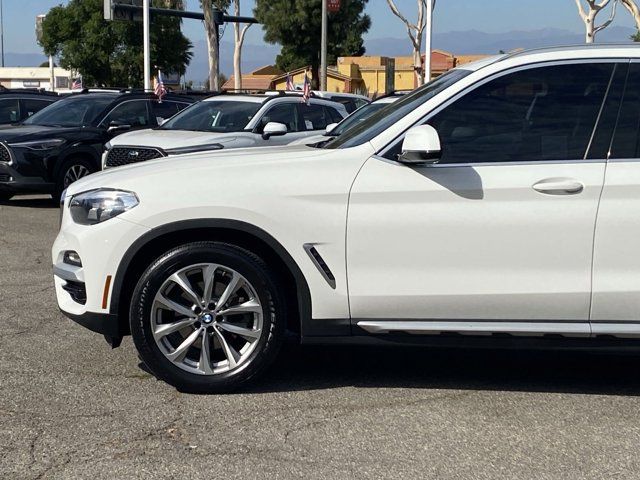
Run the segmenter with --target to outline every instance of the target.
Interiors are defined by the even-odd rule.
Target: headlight
[[[64,139],[57,139],[49,139],[29,141],[23,142],[13,143],[9,144],[10,147],[19,148],[26,148],[31,150],[42,151],[49,150],[59,146],[66,142]]]
[[[72,218],[76,223],[84,225],[93,225],[107,220],[123,213],[133,208],[139,204],[137,196],[132,192],[109,189],[95,189],[72,196],[69,207]]]

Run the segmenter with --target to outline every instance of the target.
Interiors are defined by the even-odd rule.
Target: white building
[[[42,88],[46,90],[52,90],[51,85],[51,71],[49,67],[0,67],[0,85],[9,88]],[[53,72],[55,91],[69,91],[73,81],[72,73],[68,70],[58,67],[54,67]]]

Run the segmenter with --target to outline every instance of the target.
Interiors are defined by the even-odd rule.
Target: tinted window
[[[22,99],[23,107],[23,117],[29,117],[31,116],[45,107],[49,105],[54,102],[49,100],[33,99]]]
[[[386,106],[358,125],[326,144],[323,148],[347,148],[359,145],[369,141],[403,118],[428,100],[471,73],[470,70],[453,69],[412,92],[396,102]]]
[[[327,118],[325,110],[322,105],[312,104],[300,104],[300,110],[305,130],[324,130],[328,124],[333,122]]]
[[[562,160],[575,160],[584,158],[615,64],[577,64],[536,68],[505,75],[475,89],[433,117],[428,123],[435,127],[440,135],[443,155],[439,163],[465,163],[511,161]]]
[[[364,106],[357,110],[343,121],[330,133],[334,136],[340,135],[347,130],[361,123],[388,104],[389,103],[374,102]]]
[[[330,118],[330,123],[337,123],[342,122],[343,118],[340,113],[336,109],[329,107],[325,107],[325,113],[328,117],[329,120]]]
[[[20,112],[19,107],[19,103],[18,99],[0,99],[0,124],[4,124],[17,122],[21,119],[19,118]]]
[[[640,64],[631,64],[619,117],[611,150],[611,158],[640,158]]]
[[[152,115],[154,118],[157,124],[162,124],[163,121],[167,120],[177,113],[183,109],[188,106],[188,104],[170,101],[165,101],[160,102],[156,101],[152,101],[151,104]]]
[[[228,101],[213,101],[204,101],[194,104],[183,110],[178,114],[162,125],[161,129],[215,132],[236,132],[243,131],[247,125],[263,104],[256,102]]]
[[[73,96],[60,100],[41,110],[24,121],[25,124],[30,124],[60,126],[67,126],[71,127],[76,126],[90,125],[97,121],[97,118],[114,99],[114,96],[102,94],[91,95],[77,94],[77,96]]]
[[[267,111],[260,121],[259,131],[261,131],[267,123],[272,122],[280,123],[286,125],[288,132],[297,132],[305,129],[299,126],[299,124],[296,112],[296,103],[281,103],[274,106]]]
[[[113,122],[122,125],[129,125],[133,127],[147,126],[149,123],[146,100],[135,100],[133,101],[125,101],[114,108],[101,123],[104,126],[108,126]]]

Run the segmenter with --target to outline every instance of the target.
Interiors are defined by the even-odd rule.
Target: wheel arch
[[[62,153],[53,162],[49,162],[47,168],[50,178],[55,181],[55,179],[63,165],[66,162],[77,158],[90,161],[99,171],[101,166],[101,159],[96,155],[96,151],[89,146],[82,146]]]
[[[262,257],[266,262],[274,267],[282,278],[288,305],[287,328],[299,335],[303,324],[311,319],[311,297],[308,284],[300,268],[284,247],[268,233],[253,225],[240,221],[224,219],[195,219],[175,222],[152,229],[133,243],[122,258],[115,275],[111,294],[110,313],[117,315],[120,333],[129,334],[129,305],[133,291],[140,276],[153,260],[171,248],[188,242],[206,240],[220,241],[245,248]]]

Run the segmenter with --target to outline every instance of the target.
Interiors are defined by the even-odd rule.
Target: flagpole
[[[150,4],[150,0],[143,0],[143,33],[144,77],[144,90],[151,90],[150,73],[150,15],[149,10]]]
[[[320,91],[327,91],[327,19],[328,14],[327,11],[327,0],[322,0],[322,7],[321,36],[321,56],[320,79]]]

